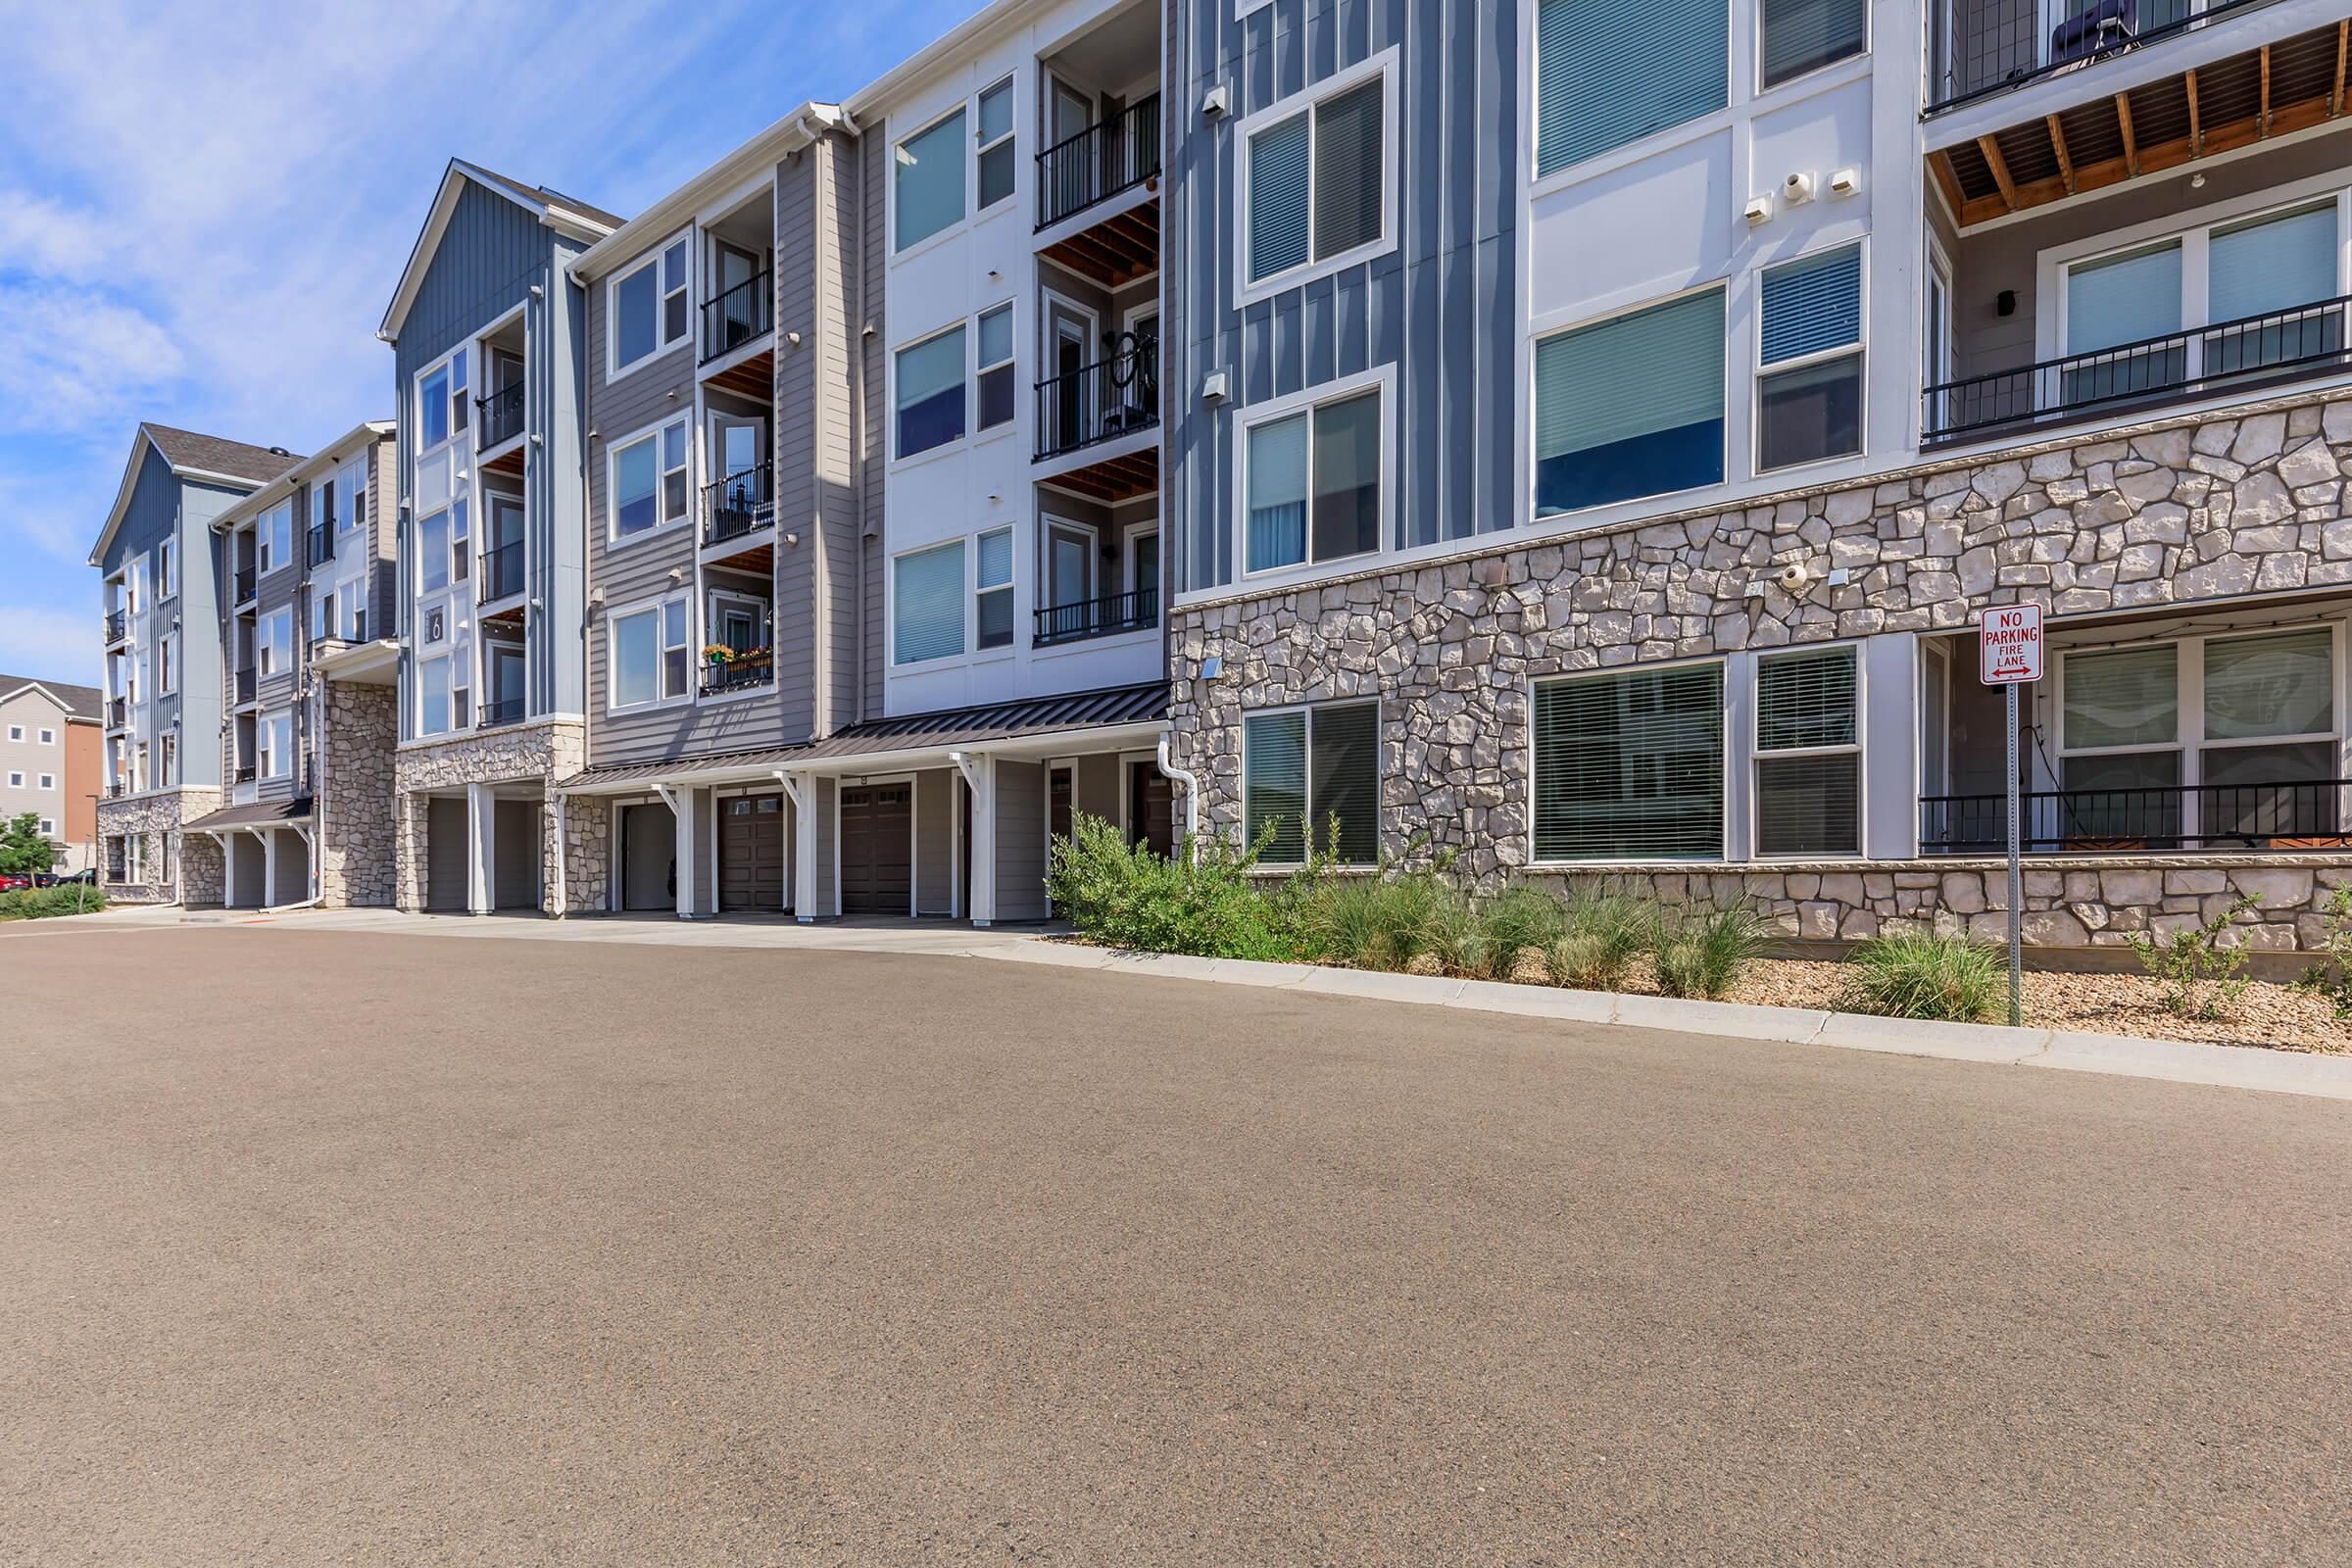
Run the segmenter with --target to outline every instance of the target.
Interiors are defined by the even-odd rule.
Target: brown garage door
[[[724,911],[778,910],[783,901],[783,844],[781,796],[730,798],[720,802],[720,858],[719,887],[720,908]]]
[[[841,900],[844,914],[906,914],[910,909],[912,795],[910,784],[847,788],[840,795]]]

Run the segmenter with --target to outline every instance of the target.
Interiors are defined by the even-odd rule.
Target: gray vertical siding
[[[1392,547],[1412,547],[1509,526],[1514,517],[1517,155],[1521,93],[1516,7],[1498,0],[1366,0],[1334,6],[1280,0],[1237,22],[1225,0],[1182,0],[1172,21],[1171,104],[1196,104],[1212,84],[1230,81],[1237,101],[1230,119],[1189,122],[1168,147],[1163,350],[1169,357],[1170,562],[1179,591],[1212,588],[1233,580],[1231,505],[1236,419],[1249,406],[1387,364],[1397,368],[1397,446]],[[1393,46],[1399,47],[1396,94],[1399,244],[1394,252],[1237,310],[1234,236],[1241,172],[1238,121]],[[1235,388],[1228,408],[1187,407],[1204,373],[1229,370]]]
[[[887,385],[884,345],[890,340],[883,316],[886,310],[887,229],[885,205],[889,184],[886,174],[889,142],[887,124],[869,127],[860,145],[862,269],[860,289],[861,347],[858,459],[862,528],[867,535],[860,560],[863,587],[862,613],[852,644],[862,674],[863,707],[859,717],[880,717],[884,711],[884,562],[886,468],[885,398]]]
[[[995,763],[996,918],[1003,921],[1043,920],[1048,913],[1044,883],[1045,856],[1046,767],[1041,763],[1015,762],[1000,759]]]
[[[270,716],[282,711],[292,712],[295,756],[287,775],[265,779],[257,769],[256,796],[264,801],[283,801],[299,793],[301,755],[305,749],[305,715],[293,709],[308,652],[307,607],[309,484],[297,484],[288,500],[292,513],[290,558],[258,576],[255,612],[257,650],[263,625],[278,611],[288,611],[292,633],[285,664],[267,676],[257,676],[255,720],[257,745],[254,760],[259,763],[260,727]]]
[[[802,912],[812,917],[828,917],[838,913],[838,883],[836,862],[839,825],[839,781],[831,777],[818,777],[811,781],[812,812],[809,852],[813,859],[814,887],[814,908]]]
[[[959,776],[954,768],[921,771],[914,776],[914,853],[913,875],[917,913],[929,915],[947,915],[955,912],[955,826],[956,789]]]

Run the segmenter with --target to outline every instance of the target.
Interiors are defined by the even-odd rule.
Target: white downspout
[[[307,897],[284,905],[265,906],[256,912],[266,914],[274,914],[298,910],[315,906],[318,903],[320,895],[318,890],[318,845],[320,839],[312,831],[297,827],[293,830],[304,840],[311,863],[313,892]]]
[[[568,848],[567,829],[567,794],[556,791],[547,806],[553,819],[556,841],[553,918],[562,919],[567,915],[566,864]]]
[[[1156,750],[1156,763],[1161,773],[1182,787],[1185,803],[1187,858],[1197,864],[1199,842],[1199,803],[1197,777],[1191,772],[1175,766],[1171,759],[1169,738],[1164,732],[1159,739]]]
[[[786,770],[776,769],[771,774],[793,809],[790,830],[783,834],[788,861],[784,878],[785,898],[781,912],[797,912],[799,904],[798,880],[803,846],[797,841],[802,833],[813,831],[807,813],[808,791]]]

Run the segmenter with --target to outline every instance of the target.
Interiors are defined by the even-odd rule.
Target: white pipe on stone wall
[[[1163,733],[1158,741],[1155,754],[1157,765],[1162,774],[1181,786],[1185,799],[1187,858],[1198,863],[1199,806],[1197,778],[1193,773],[1174,765],[1171,759],[1169,737]]]

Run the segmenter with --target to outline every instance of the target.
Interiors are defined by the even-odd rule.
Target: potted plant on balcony
[[[735,651],[723,644],[710,644],[701,651],[707,662],[714,672],[722,670],[735,657]]]

